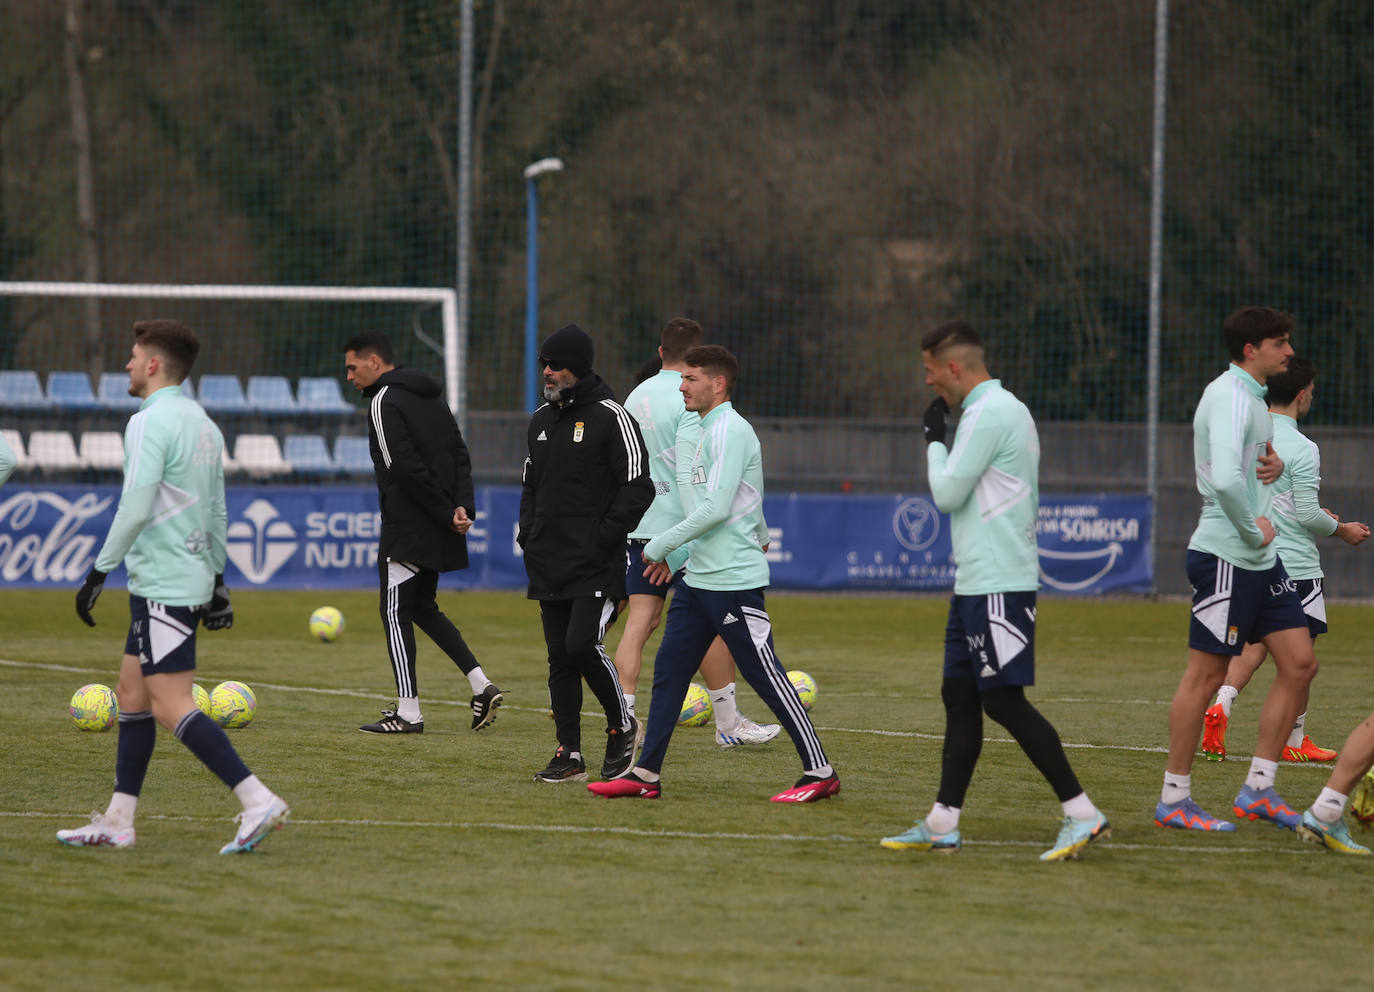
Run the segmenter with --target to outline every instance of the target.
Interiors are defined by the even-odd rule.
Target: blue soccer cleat
[[[1262,820],[1283,828],[1291,830],[1295,829],[1300,819],[1299,814],[1292,810],[1272,786],[1258,791],[1244,785],[1233,803],[1233,810],[1238,817],[1247,818],[1253,821]]]
[[[1157,804],[1153,821],[1160,827],[1211,832],[1231,832],[1236,830],[1236,824],[1212,816],[1195,803],[1190,796],[1172,804],[1167,804],[1162,801]]]
[[[933,833],[924,821],[919,821],[904,833],[894,836],[882,838],[880,845],[891,850],[906,850],[952,852],[958,851],[961,846],[961,838],[957,829],[943,834]]]
[[[1304,812],[1295,832],[1306,842],[1322,845],[1329,849],[1346,854],[1367,856],[1374,852],[1353,840],[1343,817],[1332,824],[1328,824],[1317,817],[1311,808]]]
[[[1061,829],[1054,847],[1041,855],[1040,860],[1045,861],[1077,859],[1081,850],[1094,840],[1111,836],[1110,825],[1102,812],[1097,810],[1092,818],[1079,820],[1066,815],[1063,819]]]

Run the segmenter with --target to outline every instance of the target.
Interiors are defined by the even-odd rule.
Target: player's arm
[[[1218,505],[1241,537],[1249,546],[1259,548],[1269,542],[1257,522],[1248,496],[1248,474],[1254,466],[1241,464],[1242,450],[1236,439],[1244,437],[1246,432],[1245,409],[1236,409],[1235,405],[1217,403],[1210,406],[1206,422],[1208,431],[1212,489]]]
[[[474,485],[472,475],[471,453],[455,423],[454,432],[454,444],[452,449],[457,477],[457,491],[454,495],[457,507],[464,507],[469,518],[475,519],[476,514]]]
[[[734,498],[744,477],[748,456],[745,445],[732,439],[728,434],[722,436],[719,446],[712,454],[705,483],[693,486],[697,495],[695,507],[685,519],[649,542],[644,551],[645,559],[652,561],[662,561],[673,552],[701,536],[728,518]]]
[[[150,427],[147,419],[136,416],[130,420],[125,433],[125,475],[123,489],[115,516],[95,564],[96,570],[106,574],[119,565],[151,517],[154,502],[164,475],[167,444],[168,438],[154,427]]]
[[[533,441],[536,421],[532,420],[527,430],[527,454],[522,467],[521,489],[516,540],[519,547],[524,548],[533,524],[540,470],[533,460]]]
[[[632,531],[653,501],[654,489],[648,466],[648,452],[637,422],[618,404],[611,403],[602,405],[613,416],[608,426],[607,459],[617,487],[607,511],[599,525],[597,537],[600,546],[607,549],[623,545],[626,535]]]
[[[682,516],[687,516],[692,510],[691,499],[691,476],[696,455],[701,438],[701,416],[693,411],[687,411],[685,407],[678,421],[675,437],[675,479]]]
[[[384,461],[393,478],[406,495],[437,523],[445,528],[451,527],[455,505],[453,498],[444,491],[415,446],[408,423],[394,403],[381,402],[373,406],[374,424]]]
[[[1292,458],[1288,461],[1296,521],[1315,537],[1324,537],[1335,533],[1339,527],[1339,522],[1321,508],[1319,490],[1320,486],[1319,465],[1316,459]]]
[[[940,510],[947,513],[958,509],[968,500],[982,475],[992,464],[1000,434],[993,416],[983,406],[965,412],[960,421],[953,448],[949,450],[943,442],[933,442],[927,445],[928,481],[934,501]]]
[[[0,434],[0,486],[8,480],[17,464],[15,456],[12,449],[2,434]]]

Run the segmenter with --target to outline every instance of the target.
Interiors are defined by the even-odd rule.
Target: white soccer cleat
[[[235,839],[221,849],[220,854],[228,854],[252,851],[273,830],[281,827],[290,813],[290,809],[284,800],[274,794],[268,803],[244,810],[234,818],[239,824]]]
[[[734,728],[728,734],[717,730],[715,737],[716,742],[723,750],[743,745],[766,743],[777,737],[782,728],[777,724],[759,725],[746,718],[741,717]]]
[[[90,823],[82,827],[57,831],[56,837],[63,845],[123,848],[134,846],[136,837],[134,827],[130,825],[117,827],[106,821],[105,815],[97,812],[92,814],[92,819]]]

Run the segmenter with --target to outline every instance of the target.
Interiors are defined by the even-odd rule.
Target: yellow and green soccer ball
[[[195,704],[200,711],[208,716],[212,716],[212,711],[209,692],[204,687],[197,683],[193,683],[192,691]]]
[[[72,696],[69,705],[69,712],[76,727],[81,730],[100,732],[110,729],[118,719],[118,706],[115,692],[107,685],[95,683],[82,686]]]
[[[210,694],[210,716],[223,727],[231,729],[245,727],[251,722],[255,714],[257,703],[253,690],[246,684],[236,681],[228,681],[218,684]]]
[[[713,718],[713,706],[708,692],[698,683],[692,681],[688,687],[678,721],[678,726],[697,727],[706,725]]]
[[[315,637],[324,642],[333,642],[343,631],[345,624],[344,617],[338,609],[326,606],[315,610],[311,615],[309,622],[309,632]]]
[[[796,690],[801,703],[806,710],[810,710],[814,704],[817,696],[817,688],[815,680],[808,674],[799,670],[788,672],[788,679]]]

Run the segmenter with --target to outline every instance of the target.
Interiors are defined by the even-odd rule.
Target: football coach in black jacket
[[[545,403],[534,412],[528,430],[528,453],[524,466],[517,540],[524,552],[529,598],[538,600],[549,659],[549,692],[559,746],[549,764],[535,778],[547,782],[580,781],[588,778],[579,735],[583,678],[606,712],[608,741],[601,773],[604,779],[619,777],[631,768],[640,724],[628,712],[614,665],[603,648],[603,637],[624,594],[625,541],[655,496],[645,447],[637,422],[615,400],[612,390],[592,369],[594,353],[591,337],[572,323],[551,334],[540,351]]]
[[[483,671],[456,627],[436,605],[438,572],[467,568],[466,534],[476,516],[469,451],[435,380],[416,370],[395,367],[390,342],[383,332],[366,332],[350,338],[345,347],[346,378],[369,399],[369,437],[382,521],[379,548],[380,611],[399,699],[395,710],[384,710],[380,721],[360,727],[362,731],[382,734],[421,733],[424,725],[418,698],[414,628],[417,624],[468,678],[473,692],[471,730],[479,731],[493,722],[503,695]]]

